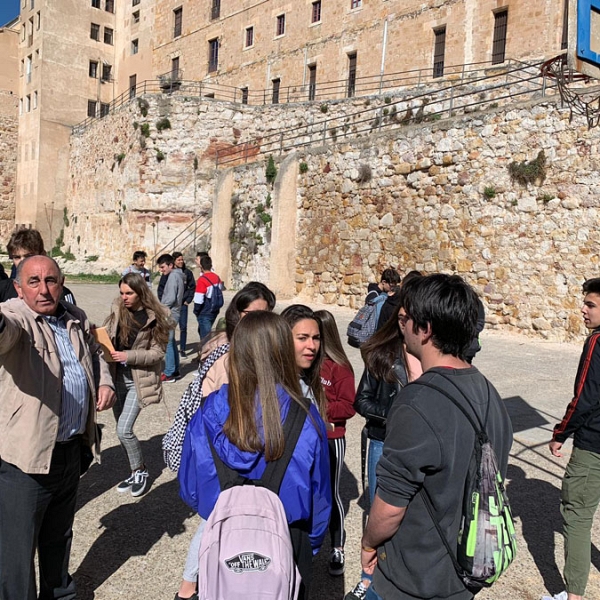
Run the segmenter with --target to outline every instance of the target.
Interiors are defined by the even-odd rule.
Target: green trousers
[[[591,559],[591,530],[595,513],[600,501],[600,454],[580,449],[574,448],[563,479],[561,498],[561,513],[563,517],[563,528],[565,561],[564,576],[567,592],[577,595],[584,595],[589,575]]]

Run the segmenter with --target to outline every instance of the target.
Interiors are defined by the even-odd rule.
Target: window
[[[23,98],[19,99],[19,115],[22,115],[23,113]]]
[[[113,29],[108,27],[104,27],[104,43],[106,44],[113,45],[113,33],[114,35]]]
[[[357,53],[353,53],[348,55],[348,63],[349,67],[348,69],[347,92],[347,97],[352,97],[355,95],[356,87],[356,81],[357,59]]]
[[[29,95],[27,95],[25,99],[25,110],[26,112],[30,112],[31,110],[31,96]]]
[[[37,109],[38,103],[38,92],[34,90],[33,95],[32,102],[32,106],[33,110]]]
[[[93,8],[100,9],[100,0],[91,0],[91,5]]]
[[[129,76],[129,98],[130,100],[136,97],[137,78],[136,74]]]
[[[114,0],[105,0],[105,11],[107,12],[114,13]]]
[[[131,43],[131,54],[134,55],[138,53],[139,49],[139,41],[138,39],[134,39]]]
[[[316,23],[321,21],[321,0],[318,0],[312,3],[312,14],[311,21],[312,23]]]
[[[23,24],[21,30],[21,41],[24,41],[26,38],[26,28],[25,24]]]
[[[88,73],[90,78],[97,78],[98,76],[98,62],[96,61],[89,61],[89,71]]]
[[[209,64],[208,71],[211,72],[216,71],[218,68],[219,43],[218,39],[213,39],[208,41],[209,47]]]
[[[132,19],[134,24],[135,24],[139,23],[140,19],[140,12],[139,10],[132,13]]]
[[[446,26],[434,30],[434,47],[433,70],[433,77],[435,78],[443,76],[444,72],[445,45],[446,37]]]
[[[25,61],[23,58],[20,63],[20,76],[23,76],[25,72]]]
[[[102,67],[102,81],[111,81],[112,70],[112,66],[108,64],[103,64]]]
[[[96,117],[96,112],[97,102],[93,100],[88,100],[87,105],[87,116],[90,117]]]
[[[25,67],[26,65],[26,82],[30,84],[32,77],[32,55],[29,55],[26,60]]]
[[[132,6],[135,6],[139,5],[141,0],[132,0]]]
[[[36,15],[36,29],[39,30],[41,26],[41,14],[39,10]]]
[[[92,23],[91,26],[90,34],[90,38],[94,40],[99,41],[100,37],[100,25]]]
[[[498,64],[504,62],[505,58],[507,23],[508,10],[502,10],[494,13],[494,29],[492,55],[492,64]]]
[[[174,17],[174,21],[173,38],[181,36],[182,32],[182,12],[183,10],[181,6],[173,11]]]
[[[241,89],[242,96],[241,103],[244,104],[248,104],[248,88],[246,87],[242,88]]]
[[[309,68],[309,78],[308,101],[314,101],[316,94],[316,77],[317,69],[316,65],[309,65],[308,70]]]
[[[33,43],[34,22],[34,21],[33,17],[29,19],[28,32],[29,32],[28,41],[28,47],[31,47]]]
[[[110,105],[106,103],[101,103],[100,106],[100,117],[104,117],[108,115],[110,111]]]
[[[245,47],[247,48],[253,46],[254,42],[253,33],[253,27],[247,27],[245,31]]]
[[[32,11],[35,7],[35,0],[30,0],[30,8]]]
[[[278,104],[279,102],[280,86],[280,78],[277,78],[272,80],[272,104]]]
[[[276,36],[279,36],[284,35],[285,31],[285,14],[281,14],[283,15],[278,15],[276,19]]]
[[[176,81],[180,79],[180,57],[176,57],[172,59],[171,64],[171,82]]]
[[[362,0],[351,0],[351,9],[353,9],[361,7],[362,3]]]
[[[220,17],[220,0],[212,0],[211,13],[211,18],[212,20],[217,19]]]

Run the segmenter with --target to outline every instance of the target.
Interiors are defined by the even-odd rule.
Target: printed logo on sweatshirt
[[[322,377],[320,378],[322,386],[331,387],[332,385],[332,384],[331,380],[328,380]]]

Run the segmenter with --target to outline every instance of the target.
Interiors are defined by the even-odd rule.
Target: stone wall
[[[16,177],[17,154],[18,102],[17,96],[5,91],[0,91],[0,245],[4,247],[14,226]]]
[[[270,264],[287,264],[272,252],[271,231],[281,234],[280,222],[288,222],[289,238],[295,241],[296,273],[286,274],[298,293],[309,299],[359,307],[367,285],[389,264],[408,270],[457,272],[467,278],[479,291],[488,311],[488,326],[530,332],[551,339],[569,339],[583,332],[578,310],[582,280],[597,275],[600,235],[596,226],[600,199],[597,178],[600,130],[589,130],[581,117],[569,122],[569,111],[540,100],[465,114],[449,119],[387,129],[371,128],[369,136],[357,137],[342,124],[366,104],[364,99],[329,104],[326,115],[314,104],[262,107],[249,107],[174,95],[147,97],[147,116],[136,103],[72,138],[71,181],[62,247],[76,256],[68,271],[110,269],[126,264],[133,249],[142,248],[152,254],[186,227],[197,214],[211,215],[216,179],[215,152],[247,145],[254,152],[270,134],[291,126],[320,130],[323,119],[340,123],[336,137],[329,133],[307,149],[297,150],[294,180],[286,184],[285,194],[295,193],[295,206],[280,212],[281,181],[272,186],[266,179],[267,155],[253,156],[254,163],[232,168],[229,240],[230,253],[212,258],[231,265],[231,282],[235,288],[252,279],[271,281]],[[510,178],[509,165],[534,160],[543,149],[546,161],[535,180],[522,185]],[[167,117],[170,127],[157,132],[157,123]],[[141,132],[147,123],[148,138]]]

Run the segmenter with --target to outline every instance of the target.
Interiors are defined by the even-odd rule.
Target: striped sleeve
[[[600,346],[598,342],[600,332],[595,332],[586,341],[578,369],[575,384],[574,396],[569,404],[562,420],[554,429],[553,440],[563,443],[583,425],[585,424],[591,413],[600,408]]]

